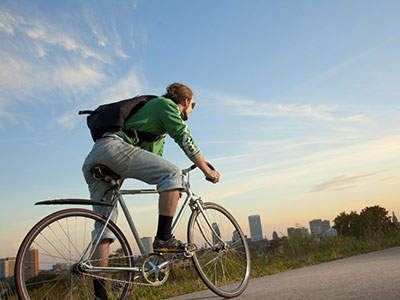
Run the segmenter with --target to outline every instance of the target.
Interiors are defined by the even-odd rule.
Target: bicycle
[[[108,211],[104,216],[87,209],[75,208],[61,210],[51,214],[39,221],[28,233],[21,244],[16,258],[15,273],[17,292],[21,299],[94,299],[93,279],[103,280],[109,299],[127,299],[134,284],[154,286],[160,286],[168,279],[171,263],[182,258],[190,258],[197,273],[208,288],[221,297],[230,298],[238,296],[247,288],[250,272],[250,254],[246,239],[238,223],[228,211],[218,204],[203,201],[191,190],[189,172],[196,168],[195,165],[183,170],[183,181],[186,197],[172,225],[172,233],[176,229],[187,207],[191,208],[191,213],[187,227],[187,242],[197,245],[197,250],[174,254],[160,253],[147,253],[137,231],[122,195],[154,194],[158,191],[154,189],[128,190],[121,190],[122,180],[119,175],[101,164],[92,169],[92,173],[97,179],[109,182],[112,195],[111,202],[95,201],[84,199],[57,199],[38,202],[34,205],[70,204],[97,205],[103,206]],[[136,264],[130,245],[120,228],[111,219],[112,214],[119,202],[141,254]],[[93,255],[107,227],[116,239],[111,245],[108,257],[96,260]]]

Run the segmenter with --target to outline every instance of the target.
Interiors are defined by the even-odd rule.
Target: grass
[[[269,247],[251,247],[251,278],[261,277],[298,268],[312,265],[343,258],[398,246],[400,246],[400,232],[394,232],[389,235],[385,235],[380,233],[374,233],[367,237],[358,240],[350,237],[330,237],[321,241],[312,236],[295,236],[288,238],[284,238],[278,241],[273,241]],[[134,291],[130,298],[131,300],[154,299],[162,299],[205,289],[207,289],[194,271],[188,272],[177,270],[173,278],[169,279],[165,285],[159,288],[135,286]]]
[[[313,236],[294,236],[274,241],[267,247],[256,246],[251,248],[251,278],[261,277],[302,267],[379,250],[400,246],[400,232],[396,231],[389,234],[377,233],[370,234],[366,237],[359,239],[341,236],[331,237],[321,241]],[[202,282],[193,268],[189,271],[173,268],[170,273],[170,277],[166,283],[160,287],[152,287],[135,285],[129,299],[132,300],[138,300],[163,299],[206,289],[206,287]],[[17,299],[15,293],[9,287],[5,281],[0,281],[0,291],[7,287],[9,288],[5,299]]]

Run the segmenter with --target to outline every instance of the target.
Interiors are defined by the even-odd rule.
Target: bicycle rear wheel
[[[83,261],[88,265],[99,266],[100,260],[87,260],[93,243],[92,232],[96,224],[104,227],[106,221],[103,216],[91,211],[83,209],[68,209],[53,213],[37,223],[26,236],[21,245],[16,259],[15,272],[15,277],[17,289],[20,299],[28,300],[39,299],[96,299],[94,293],[93,280],[100,277],[104,279],[102,283],[109,299],[126,299],[130,292],[132,285],[132,272],[123,271],[102,273],[94,273],[85,271],[79,263]],[[114,223],[110,222],[106,227],[115,235],[115,240],[110,247],[110,254],[106,259],[108,266],[129,267],[133,266],[132,252],[126,239],[120,230]]]
[[[188,224],[188,241],[197,245],[198,249],[194,254],[192,258],[194,266],[204,283],[215,293],[220,296],[227,298],[235,297],[241,294],[247,286],[250,273],[250,255],[248,246],[244,235],[239,225],[229,212],[219,205],[212,203],[204,203],[204,212],[210,224],[218,236],[213,233],[205,218],[199,209],[193,211]]]

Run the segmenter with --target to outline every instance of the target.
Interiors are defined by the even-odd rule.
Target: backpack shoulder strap
[[[90,114],[90,115],[96,112],[97,111],[91,110],[81,110],[77,113],[80,115],[86,114]]]

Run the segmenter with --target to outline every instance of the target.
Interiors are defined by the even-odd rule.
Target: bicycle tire
[[[92,244],[94,224],[104,225],[106,220],[103,216],[92,211],[84,209],[67,209],[53,213],[39,221],[28,233],[21,244],[16,258],[15,271],[15,279],[17,292],[21,300],[48,299],[95,299],[93,285],[94,273],[85,272],[78,268],[74,267],[76,262]],[[116,224],[110,221],[107,227],[114,235],[115,239],[110,248],[110,254],[107,259],[108,265],[133,267],[133,257],[128,241]],[[99,274],[104,278],[104,286],[110,299],[122,300],[127,298],[132,288],[133,272],[120,272]],[[95,260],[89,262],[95,264]]]
[[[213,234],[204,217],[199,209],[194,210],[190,217],[188,225],[188,242],[196,244],[198,248],[192,258],[193,264],[200,277],[207,287],[216,294],[222,297],[229,298],[235,297],[243,293],[247,286],[250,274],[250,254],[246,239],[238,223],[228,211],[219,205],[214,203],[209,202],[203,204],[203,208],[214,230],[225,243],[225,247],[217,237]]]

